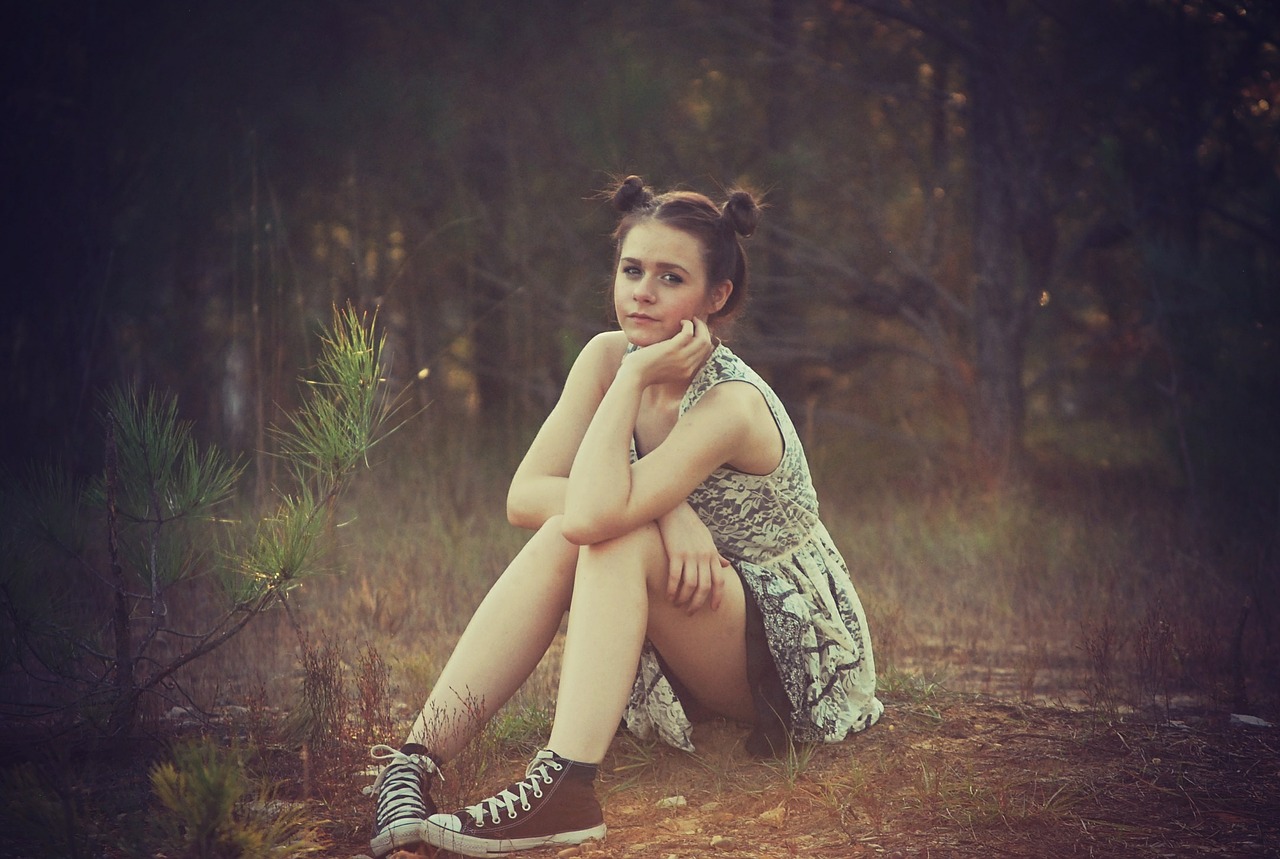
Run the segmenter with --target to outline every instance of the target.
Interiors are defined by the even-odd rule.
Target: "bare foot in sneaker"
[[[530,761],[525,777],[494,796],[452,814],[434,814],[421,830],[425,840],[432,845],[466,856],[480,857],[504,854],[551,845],[574,845],[592,839],[604,839],[606,830],[601,809],[594,792],[593,783],[598,766],[563,759],[550,750],[542,750]]]
[[[436,812],[436,807],[430,796],[430,789],[433,778],[439,771],[436,763],[424,747],[416,744],[408,744],[398,750],[385,745],[373,746],[370,754],[377,760],[389,761],[379,775],[373,786],[365,791],[377,795],[374,835],[369,845],[375,859],[381,859],[393,851],[401,852],[400,848],[416,848],[424,842],[421,831],[427,818]]]

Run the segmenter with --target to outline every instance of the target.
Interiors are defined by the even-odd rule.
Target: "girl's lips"
[[[628,315],[628,318],[640,322],[651,322],[658,321],[654,318],[642,313],[634,313]]]

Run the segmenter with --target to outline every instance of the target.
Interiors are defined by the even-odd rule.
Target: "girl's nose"
[[[646,276],[638,279],[635,283],[633,290],[633,297],[638,301],[649,303],[653,301],[654,297],[654,289],[653,284],[650,278]]]

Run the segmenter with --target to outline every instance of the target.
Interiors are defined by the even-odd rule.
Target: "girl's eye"
[[[629,277],[635,277],[641,275],[640,269],[636,266],[624,266],[622,270],[623,274]]]
[[[675,285],[682,284],[684,281],[679,275],[672,272],[669,272],[663,275],[663,279]]]

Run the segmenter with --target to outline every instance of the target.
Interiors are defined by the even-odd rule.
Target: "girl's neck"
[[[659,385],[652,385],[645,389],[645,397],[655,406],[676,405],[682,400],[693,378],[681,383],[670,383]]]

